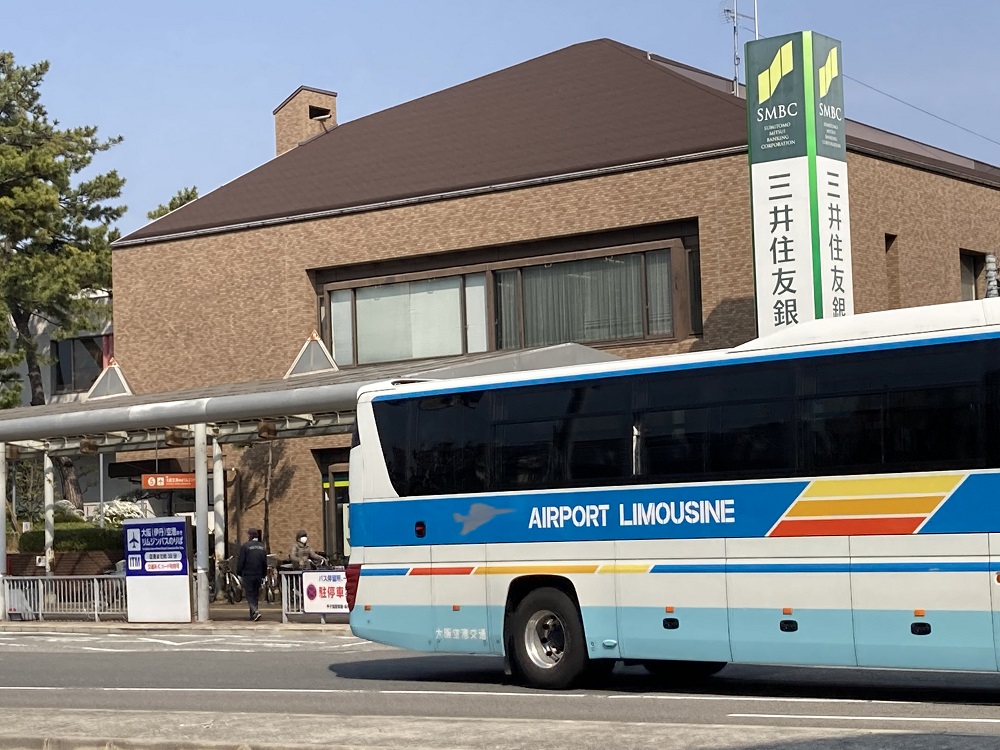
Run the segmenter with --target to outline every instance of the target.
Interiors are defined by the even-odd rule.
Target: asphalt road
[[[1000,746],[1000,675],[734,666],[697,685],[664,685],[638,667],[620,668],[604,683],[559,693],[530,690],[508,683],[499,658],[415,654],[391,649],[343,635],[274,632],[244,635],[0,633],[0,748],[4,736],[26,736],[32,720],[37,730],[96,736],[225,739],[283,744],[328,744],[334,739],[384,747],[538,748],[641,747],[769,747],[783,750],[841,748],[995,748]]]

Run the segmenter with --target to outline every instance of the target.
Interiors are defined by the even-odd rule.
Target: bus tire
[[[584,674],[588,661],[583,626],[579,610],[573,600],[564,592],[554,588],[539,588],[529,593],[516,607],[511,620],[513,667],[524,683],[533,687],[549,689],[564,689],[576,683]]]
[[[644,668],[653,675],[663,680],[682,682],[696,681],[706,679],[722,670],[728,664],[724,662],[714,662],[671,660],[651,660],[643,662]]]

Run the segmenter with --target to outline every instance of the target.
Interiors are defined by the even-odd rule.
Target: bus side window
[[[982,388],[969,385],[888,393],[886,421],[886,447],[887,461],[899,470],[910,470],[956,468],[982,468],[986,463],[982,400]]]
[[[640,443],[640,475],[654,481],[671,482],[700,477],[708,468],[711,435],[710,426],[710,410],[706,408],[678,409],[641,414],[638,418],[638,428]]]
[[[883,397],[878,392],[840,396],[803,398],[800,405],[805,473],[840,474],[879,472],[883,463]]]
[[[790,400],[742,404],[725,404],[721,406],[720,430],[713,440],[711,448],[711,467],[714,473],[723,476],[728,473],[738,473],[740,477],[752,478],[788,475],[795,471],[796,455],[796,444],[794,424],[794,403]]]

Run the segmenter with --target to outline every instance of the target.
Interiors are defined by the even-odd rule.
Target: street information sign
[[[182,517],[127,519],[124,526],[126,561],[125,567],[128,608],[129,622],[190,622],[192,613],[189,556],[190,530],[189,519]]]
[[[325,614],[349,612],[346,597],[346,574],[344,568],[330,570],[303,572],[302,577],[303,595],[303,611],[307,613]]]

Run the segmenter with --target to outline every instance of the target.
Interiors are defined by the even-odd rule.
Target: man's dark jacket
[[[238,576],[247,578],[262,579],[267,575],[267,553],[263,542],[259,540],[250,540],[242,545],[239,554],[236,571]]]

